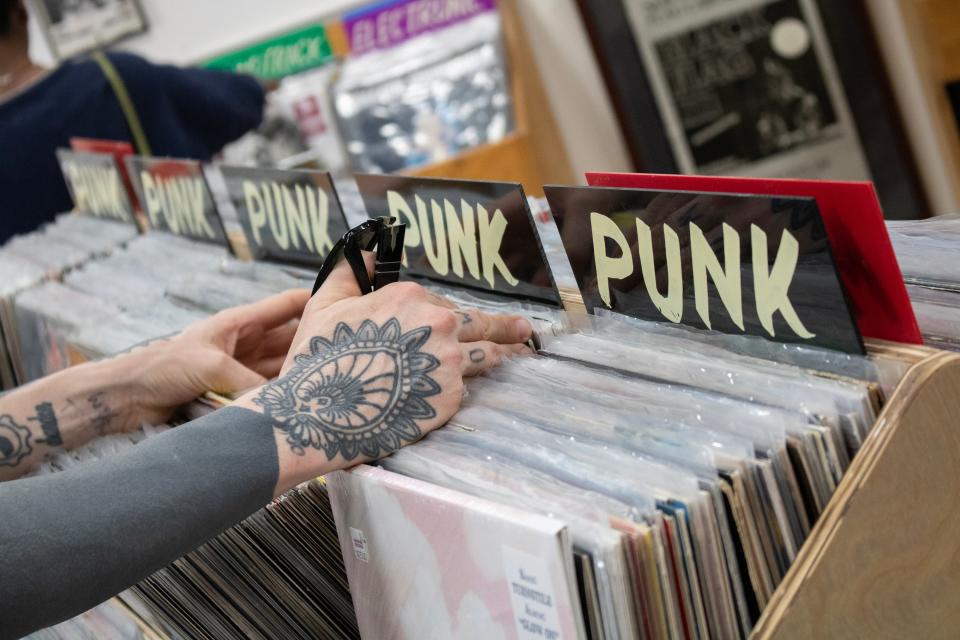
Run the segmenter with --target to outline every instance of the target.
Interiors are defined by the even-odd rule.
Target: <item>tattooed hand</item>
[[[406,282],[393,284],[361,298],[351,272],[343,263],[308,304],[279,379],[246,396],[240,403],[258,409],[274,421],[280,450],[299,456],[309,465],[331,461],[339,468],[384,456],[445,423],[459,408],[463,395],[463,377],[481,373],[509,355],[530,353],[524,343],[533,332],[529,323],[519,316],[491,316],[478,311],[455,311],[437,303],[420,285]]]

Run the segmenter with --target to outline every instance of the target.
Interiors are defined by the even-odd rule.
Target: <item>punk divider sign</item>
[[[198,161],[177,159],[149,158],[131,156],[126,159],[127,167],[143,212],[147,216],[151,228],[168,232],[195,240],[228,246],[226,235],[214,201],[206,182],[202,166]]]
[[[828,240],[815,199],[611,188],[547,186],[545,190],[587,309],[605,308],[643,319],[678,323],[730,333],[758,335],[774,341],[804,343],[858,354],[865,351],[839,279]]]
[[[560,299],[521,186],[517,183],[407,177],[403,176],[360,174],[355,177],[368,214],[372,217],[390,216],[407,225],[404,243],[404,274],[503,296],[509,296],[560,307]]]
[[[136,225],[132,210],[115,157],[111,154],[105,154],[69,151],[64,149],[57,149],[57,155],[64,177],[78,213],[95,217]]]
[[[816,199],[837,267],[860,332],[862,336],[913,344],[923,344],[918,325],[889,236],[874,186],[870,182],[649,174],[613,173],[587,173],[588,184],[592,186],[780,196],[811,197]]]
[[[230,198],[236,210],[253,258],[319,268],[326,256],[348,227],[329,174],[327,172],[222,166],[220,170],[225,180]]]

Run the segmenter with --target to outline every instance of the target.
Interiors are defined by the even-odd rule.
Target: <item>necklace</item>
[[[34,69],[31,61],[28,59],[15,68],[0,74],[0,89],[13,85],[21,75],[31,75]]]

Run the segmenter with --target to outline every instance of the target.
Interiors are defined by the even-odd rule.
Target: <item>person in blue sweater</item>
[[[73,207],[54,152],[58,148],[68,148],[71,137],[132,141],[132,134],[115,92],[100,65],[92,59],[68,60],[52,70],[33,64],[28,54],[27,12],[22,0],[0,0],[0,245],[16,234],[27,233]],[[261,124],[265,95],[259,82],[252,77],[219,71],[158,65],[128,53],[111,53],[107,56],[123,81],[154,155],[210,160],[223,146]]]

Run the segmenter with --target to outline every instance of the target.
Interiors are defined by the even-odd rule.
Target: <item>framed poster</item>
[[[874,44],[859,1],[841,3],[817,0],[578,0],[637,167],[643,172],[874,181],[888,217],[917,217],[927,209],[879,58],[870,53]]]
[[[128,36],[146,31],[147,23],[139,0],[33,0],[34,12],[56,58],[64,59],[108,45]]]

